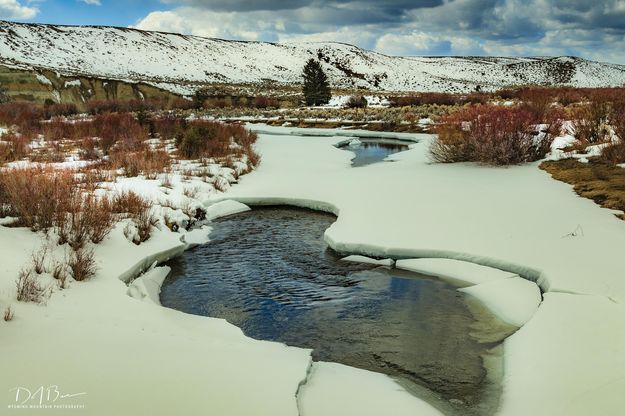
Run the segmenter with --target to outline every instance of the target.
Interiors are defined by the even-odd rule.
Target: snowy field
[[[350,153],[332,146],[345,138],[344,133],[252,126],[260,131],[257,147],[263,158],[260,167],[224,193],[200,192],[193,198],[207,206],[209,219],[248,208],[229,199],[248,204],[287,203],[335,212],[339,219],[326,231],[325,240],[339,251],[384,258],[401,258],[397,266],[463,282],[463,291],[481,300],[503,319],[523,327],[505,342],[503,392],[499,415],[620,415],[625,405],[625,284],[622,255],[625,244],[625,223],[591,201],[576,196],[568,185],[556,181],[534,164],[507,168],[480,167],[470,164],[436,165],[427,160],[427,143],[432,136],[419,135],[409,151],[390,156],[393,161],[360,168],[350,168]],[[56,414],[96,415],[177,414],[262,415],[382,415],[436,415],[440,412],[409,394],[387,376],[331,363],[311,363],[310,351],[246,338],[240,330],[222,320],[195,316],[160,307],[157,292],[168,270],[156,267],[128,285],[137,273],[182,252],[186,247],[204,242],[208,229],[173,234],[164,226],[139,247],[128,241],[119,225],[95,251],[99,269],[96,277],[53,293],[45,306],[14,302],[15,278],[42,240],[29,230],[0,227],[1,254],[0,271],[0,308],[10,305],[16,314],[11,322],[0,321],[2,368],[0,414],[46,414],[40,409],[12,409],[32,392],[31,404],[59,406],[48,410]],[[128,180],[118,185],[159,199],[158,181]],[[182,198],[182,182],[174,176],[169,196]],[[536,281],[544,292],[542,302]],[[318,138],[302,135],[318,132]],[[42,399],[35,392],[43,388]]]

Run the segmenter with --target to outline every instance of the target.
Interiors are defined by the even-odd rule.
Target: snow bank
[[[514,277],[510,278],[500,279],[458,289],[478,299],[483,303],[503,321],[516,326],[520,327],[529,321],[541,303],[541,294],[539,288],[534,283],[519,277]]]
[[[517,275],[516,274],[493,268],[458,260],[439,258],[423,258],[419,259],[414,259],[398,260],[395,267],[427,275],[448,279],[452,279],[455,282],[462,282],[473,285],[500,279],[509,278]]]
[[[349,129],[345,130],[337,129],[311,128],[298,128],[271,126],[260,123],[256,124],[252,123],[248,123],[245,127],[259,134],[286,136],[325,137],[349,137],[351,139],[355,137],[362,138],[377,138],[401,140],[412,142],[418,142],[420,137],[424,137],[426,135],[417,135],[409,133],[385,132],[381,132],[357,129]]]
[[[364,256],[356,255],[351,255],[345,257],[340,260],[345,261],[373,264],[384,266],[393,266],[393,259],[375,259]]]
[[[390,414],[394,416],[442,416],[440,412],[431,406],[408,393],[394,381],[385,375],[342,365],[336,363],[318,362],[313,364],[312,369],[307,381],[300,390],[299,401],[302,415],[333,416],[355,415],[362,416],[376,416]]]
[[[146,300],[160,306],[160,292],[162,284],[171,270],[171,268],[166,266],[161,267],[154,267],[132,281],[128,287],[128,295],[133,298],[140,300]]]
[[[510,416],[541,415],[592,415],[613,416],[622,415],[625,407],[625,333],[625,311],[622,304],[617,304],[605,297],[595,296],[583,296],[559,293],[547,293],[535,316],[505,343],[505,377],[503,397],[499,414]]]
[[[231,200],[224,200],[212,204],[207,207],[206,211],[206,220],[213,220],[218,218],[243,212],[251,210],[248,206],[240,202]]]
[[[202,244],[208,243],[210,240],[208,236],[211,230],[211,226],[204,225],[204,226],[197,228],[191,230],[186,232],[183,231],[182,239],[187,245],[192,246],[196,246]]]

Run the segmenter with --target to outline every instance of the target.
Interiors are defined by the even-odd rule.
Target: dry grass
[[[118,150],[112,153],[110,159],[111,167],[115,169],[122,169],[126,177],[134,177],[142,174],[149,179],[155,179],[159,173],[166,172],[171,165],[171,158],[166,151],[146,149],[136,152],[130,152],[122,150]]]
[[[5,322],[8,322],[12,320],[14,316],[14,312],[11,307],[12,306],[9,306],[5,309],[3,318]]]
[[[97,270],[95,261],[93,257],[94,255],[93,251],[85,248],[81,248],[76,250],[73,250],[67,262],[71,277],[77,281],[83,281],[94,276]]]
[[[12,214],[20,218],[15,225],[28,227],[35,231],[46,230],[52,227],[63,203],[72,193],[74,188],[74,179],[71,173],[63,171],[54,171],[35,168],[11,169],[0,172],[0,187],[7,204],[11,207]]]
[[[158,221],[151,213],[151,203],[146,199],[131,191],[118,194],[112,200],[113,211],[117,213],[124,214],[133,222],[128,225],[124,231],[126,237],[138,245],[146,241],[150,238],[152,229]]]
[[[115,219],[111,199],[104,197],[97,197],[90,193],[84,194],[80,192],[76,192],[65,198],[60,211],[57,216],[56,225],[56,229],[59,236],[59,243],[63,244],[66,242],[75,250],[82,248],[89,241],[95,244],[100,243],[109,234],[115,223]]]
[[[29,302],[40,303],[44,301],[48,292],[46,288],[42,287],[37,281],[37,278],[30,269],[26,270],[22,269],[19,273],[16,283],[17,295],[17,300],[23,302]]]
[[[33,269],[35,273],[40,275],[46,271],[45,264],[46,257],[48,253],[48,246],[44,245],[39,251],[32,253],[31,258],[32,256]]]
[[[625,211],[625,169],[596,159],[591,160],[589,163],[581,163],[575,159],[567,159],[558,161],[545,161],[539,167],[551,174],[553,178],[571,184],[576,193],[583,197],[591,199],[603,207],[611,209]],[[625,220],[625,215],[621,214],[616,216]]]
[[[112,209],[114,213],[122,214],[126,214],[130,217],[138,215],[142,212],[150,208],[150,204],[149,201],[133,191],[117,193],[112,199]]]
[[[622,141],[617,143],[612,143],[602,149],[602,152],[600,158],[603,162],[610,164],[620,164],[625,163],[625,142]]]
[[[67,283],[67,265],[63,263],[59,262],[55,262],[54,266],[52,268],[52,274],[53,278],[59,282],[60,288],[65,289],[67,286],[66,281]]]

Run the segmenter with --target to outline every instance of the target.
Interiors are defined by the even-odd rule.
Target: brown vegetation
[[[625,169],[596,159],[592,159],[587,163],[581,163],[575,159],[567,159],[558,161],[545,161],[539,167],[551,174],[553,178],[571,184],[576,193],[583,197],[591,199],[603,207],[618,210],[625,211]],[[625,219],[625,215],[617,215],[620,219]]]
[[[23,302],[28,302],[41,303],[46,297],[48,290],[42,286],[37,280],[37,276],[33,274],[32,270],[24,270],[24,269],[19,272],[16,282],[16,290],[17,300]]]
[[[11,307],[9,306],[5,309],[4,313],[3,318],[5,322],[8,322],[12,320],[14,316],[14,313]]]
[[[525,107],[504,107],[479,105],[467,107],[442,119],[441,123],[437,128],[438,137],[432,142],[430,152],[433,160],[444,163],[473,161],[485,164],[500,165],[516,164],[538,160],[544,157],[549,150],[553,137],[552,133],[559,130],[559,124],[557,120],[537,120],[534,114]],[[536,126],[541,123],[547,122],[547,126],[540,131]]]
[[[72,251],[72,252],[67,264],[72,278],[77,281],[82,281],[94,276],[97,270],[92,250],[83,248]]]
[[[113,211],[124,215],[131,220],[131,224],[126,228],[125,233],[126,237],[133,241],[136,245],[146,241],[150,238],[152,228],[157,224],[158,220],[152,215],[150,202],[133,191],[120,193],[114,196],[112,202]]]

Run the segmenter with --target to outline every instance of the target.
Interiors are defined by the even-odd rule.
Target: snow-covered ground
[[[350,153],[333,146],[345,138],[342,132],[301,130],[256,126],[261,132],[257,147],[263,158],[261,166],[223,194],[198,191],[194,198],[205,203],[211,217],[247,209],[243,205],[218,200],[234,199],[244,203],[288,203],[336,212],[339,218],[326,232],[326,241],[340,251],[383,258],[424,259],[399,261],[398,266],[465,282],[463,290],[479,298],[507,321],[526,324],[504,343],[505,370],[500,415],[620,415],[625,405],[625,318],[625,285],[621,258],[625,240],[625,223],[590,201],[576,196],[568,185],[555,181],[534,164],[507,168],[482,167],[469,164],[440,165],[427,162],[427,143],[432,136],[415,135],[422,142],[410,145],[410,150],[390,156],[394,163],[380,163],[357,169],[349,167]],[[83,406],[69,414],[108,415],[112,414],[327,415],[399,414],[414,415],[439,414],[436,409],[410,395],[388,377],[331,363],[311,363],[309,351],[246,338],[240,330],[222,320],[188,315],[158,306],[156,293],[166,271],[158,267],[126,286],[136,273],[201,241],[208,231],[173,233],[163,226],[147,242],[137,246],[127,240],[120,225],[95,251],[99,269],[96,277],[85,282],[72,282],[69,289],[55,291],[45,306],[14,302],[14,281],[20,268],[27,265],[41,238],[28,230],[0,227],[0,306],[3,311],[10,301],[16,316],[9,322],[0,321],[2,372],[0,384],[2,407],[15,404],[16,387],[32,390],[53,385],[64,394],[87,394],[57,399],[56,403]],[[117,187],[138,190],[154,199],[161,190],[157,181],[133,180],[122,180]],[[182,199],[184,183],[173,177],[169,198]],[[537,281],[545,293],[541,303],[537,287],[525,279]],[[304,137],[307,132],[319,137]]]

